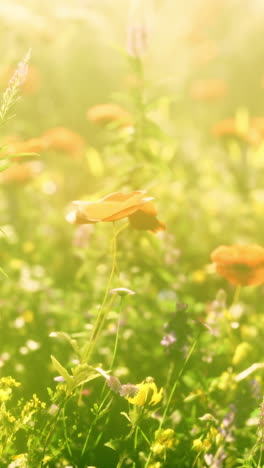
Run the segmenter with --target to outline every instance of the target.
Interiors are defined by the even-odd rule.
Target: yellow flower
[[[126,397],[129,402],[136,405],[143,406],[153,406],[157,404],[161,401],[163,393],[163,388],[161,388],[159,392],[156,385],[153,380],[149,382],[143,381],[142,383],[138,384],[135,385],[137,386],[139,390],[137,394],[133,397]]]
[[[11,415],[9,411],[8,413],[7,411],[6,416],[8,420],[8,422],[13,423],[17,420],[16,419],[13,415]]]
[[[198,283],[199,284],[205,282],[206,278],[206,272],[204,270],[200,269],[199,270],[195,270],[191,275],[191,278],[194,283]]]
[[[193,440],[192,449],[198,452],[200,452],[204,450],[204,446],[203,442],[201,438],[198,438]]]
[[[235,366],[240,364],[249,358],[252,354],[254,350],[252,346],[247,342],[242,342],[240,343],[239,343],[235,350],[232,360],[232,364],[235,365]]]
[[[158,455],[162,454],[166,449],[171,449],[177,445],[178,444],[178,440],[176,439],[176,435],[173,429],[164,429],[166,430],[160,429],[162,430],[157,430],[155,433],[155,441],[151,448],[152,452]]]
[[[15,379],[10,376],[8,376],[0,379],[0,387],[19,387],[21,384],[15,380]]]
[[[10,397],[10,393],[11,393],[9,389],[8,390],[4,390],[0,389],[0,402],[4,402],[8,400]]]
[[[22,245],[24,246],[22,246],[25,253],[31,253],[35,248],[35,247],[34,243],[30,242],[31,241],[27,241]]]
[[[32,323],[34,319],[34,313],[30,310],[25,310],[22,314],[22,316],[25,322],[28,323]]]

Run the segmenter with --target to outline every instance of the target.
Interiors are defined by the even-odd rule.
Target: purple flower
[[[168,347],[172,345],[172,344],[176,342],[176,337],[174,332],[171,332],[163,337],[160,343],[161,343],[162,346]]]

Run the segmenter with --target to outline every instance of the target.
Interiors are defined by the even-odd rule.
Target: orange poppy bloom
[[[194,82],[191,87],[190,92],[191,97],[195,100],[211,100],[218,99],[224,97],[227,93],[227,85],[225,81],[221,79],[209,79],[205,80],[199,80]]]
[[[218,137],[233,136],[237,136],[237,135],[241,136],[241,133],[238,132],[237,125],[235,119],[231,118],[230,118],[219,121],[215,124],[212,129],[212,132],[214,136]]]
[[[147,230],[153,232],[164,231],[166,227],[164,223],[160,221],[157,217],[157,211],[155,207],[153,202],[148,202],[139,208],[139,209],[129,216],[129,220],[131,227],[141,230]]]
[[[106,104],[101,104],[91,107],[87,112],[87,119],[95,123],[102,124],[107,124],[111,122],[117,122],[120,126],[127,127],[132,125],[132,119],[130,113],[119,105],[112,103]]]
[[[41,138],[31,138],[31,139],[24,141],[19,141],[19,140],[11,142],[7,144],[4,150],[4,153],[1,153],[1,157],[4,157],[6,155],[16,154],[23,153],[38,153],[45,149],[47,146],[46,141]]]
[[[235,137],[245,141],[250,144],[259,145],[263,141],[264,133],[264,117],[255,117],[250,120],[247,130],[242,132],[238,127],[236,119],[231,118],[220,121],[212,127],[212,132],[214,136],[219,137]]]
[[[68,153],[75,157],[79,157],[82,152],[85,144],[83,138],[78,134],[67,128],[61,127],[56,127],[48,130],[42,137],[46,143],[47,147],[51,149],[63,151]]]
[[[14,183],[25,183],[30,181],[38,175],[41,169],[40,163],[36,162],[28,162],[19,164],[15,164],[11,166],[4,171],[0,173],[0,182],[5,184]]]
[[[216,264],[216,271],[222,276],[229,280],[233,284],[244,286],[254,286],[262,284],[264,281],[264,248],[256,244],[251,244],[249,245],[242,245],[220,246],[213,251],[211,255],[211,260]]]
[[[66,218],[68,222],[75,224],[83,224],[96,223],[101,221],[106,222],[116,221],[128,217],[130,222],[131,226],[137,229],[148,230],[154,232],[161,230],[165,230],[165,224],[161,222],[157,219],[157,213],[152,201],[154,197],[145,197],[146,191],[135,191],[126,194],[118,192],[111,194],[96,202],[80,201],[74,202],[75,210],[69,213]]]

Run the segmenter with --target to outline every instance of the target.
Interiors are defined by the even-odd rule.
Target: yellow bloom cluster
[[[0,402],[2,402],[2,403],[10,399],[12,392],[12,387],[16,387],[20,386],[20,383],[18,382],[10,376],[6,377],[4,377],[0,379]]]
[[[33,394],[33,396],[31,400],[30,400],[25,404],[21,413],[21,420],[23,424],[25,424],[30,420],[32,415],[39,409],[43,409],[47,406],[46,405],[45,403],[40,401],[36,394]]]
[[[178,439],[177,441],[176,435],[173,429],[160,429],[162,430],[157,430],[155,433],[155,441],[151,448],[152,452],[156,455],[162,455],[167,449],[171,449],[177,445],[178,443]]]
[[[214,444],[218,446],[221,442],[222,440],[222,436],[216,428],[212,426],[209,430],[205,438],[201,437],[193,440],[193,444],[192,446],[193,450],[197,451],[198,452],[207,452],[212,446]]]
[[[15,380],[15,379],[10,376],[6,377],[4,377],[0,379],[0,387],[7,387],[5,388],[12,387],[17,387],[21,385],[20,383]]]

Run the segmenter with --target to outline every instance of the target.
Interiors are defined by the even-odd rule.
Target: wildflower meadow
[[[0,283],[0,468],[264,468],[264,54],[263,50],[264,4],[262,0],[62,0],[0,0],[1,59],[0,64]]]

